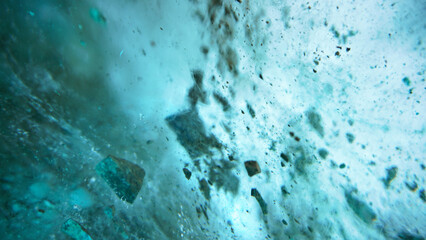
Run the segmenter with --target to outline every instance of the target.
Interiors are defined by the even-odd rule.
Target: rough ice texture
[[[0,229],[3,239],[70,239],[60,228],[70,218],[81,224],[93,239],[284,239],[319,239],[371,240],[426,239],[425,134],[425,2],[416,0],[392,1],[365,0],[349,1],[208,0],[170,1],[89,1],[20,0],[2,0],[0,30]],[[119,198],[135,199],[136,191],[125,192],[126,187],[117,187],[123,178],[118,176],[115,191],[96,172],[96,165],[109,154],[120,157],[143,167],[147,172],[138,195],[144,198],[130,203]],[[262,172],[249,177],[243,162],[253,159],[258,162]]]

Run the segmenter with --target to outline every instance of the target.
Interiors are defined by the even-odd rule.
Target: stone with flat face
[[[109,155],[109,156],[96,165],[96,171],[107,183],[114,191],[118,197],[127,202],[133,203],[137,196],[142,186],[143,180],[145,173],[144,169],[133,163],[123,159]]]
[[[257,161],[250,160],[252,161],[247,161],[243,164],[245,164],[245,167],[249,176],[251,177],[261,172],[261,170],[258,163],[257,162]]]

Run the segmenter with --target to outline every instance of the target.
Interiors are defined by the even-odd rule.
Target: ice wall
[[[426,3],[422,1],[250,1],[246,0],[122,1],[20,1],[4,0],[0,9],[1,52],[0,57],[0,239],[183,239],[422,239],[426,238],[425,177],[425,51],[424,44]],[[110,154],[127,160],[145,169],[142,187],[135,201],[123,201],[105,178],[122,181],[114,177],[113,169],[104,174],[97,165]]]

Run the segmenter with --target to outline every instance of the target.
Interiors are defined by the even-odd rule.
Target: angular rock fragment
[[[251,196],[255,197],[259,204],[261,208],[263,214],[266,215],[268,213],[267,209],[267,205],[266,203],[256,188],[252,188],[251,191]]]
[[[84,227],[74,220],[70,218],[71,219],[69,219],[63,223],[61,230],[66,234],[72,238],[76,240],[92,240],[92,238]]]
[[[142,186],[143,180],[145,173],[144,169],[135,164],[123,159],[109,155],[109,156],[96,165],[96,171],[107,183],[114,191],[118,197],[130,203],[133,203],[137,196]]]
[[[185,177],[189,180],[190,179],[192,174],[191,171],[190,172],[187,168],[183,168],[183,173],[184,171]]]
[[[199,113],[195,110],[192,109],[169,116],[165,119],[171,129],[176,133],[178,141],[186,150],[192,159],[196,158],[204,154],[209,154],[209,147],[220,149],[221,145],[214,135],[209,136],[206,132],[204,125],[198,114]]]
[[[382,179],[383,182],[386,187],[386,188],[390,188],[389,187],[391,183],[395,178],[397,174],[398,170],[399,169],[395,166],[392,166],[386,169],[386,178]]]
[[[257,162],[258,161],[247,161],[243,164],[245,164],[245,167],[249,176],[251,177],[261,172],[261,170]]]
[[[199,183],[200,187],[199,187],[202,192],[204,196],[207,200],[210,200],[211,196],[210,195],[210,188],[208,183],[206,179],[203,178],[203,179],[199,181]]]

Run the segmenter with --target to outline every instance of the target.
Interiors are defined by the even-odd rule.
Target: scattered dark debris
[[[191,171],[186,168],[183,168],[183,170],[185,177],[189,180],[190,179],[192,174]]]
[[[214,92],[213,95],[214,99],[220,104],[221,104],[223,111],[228,111],[231,107],[231,106],[226,98],[219,94],[218,92]]]
[[[262,73],[259,73],[259,78],[263,80],[264,80]]]
[[[392,166],[386,169],[386,178],[382,179],[383,182],[387,189],[390,185],[392,181],[396,178],[398,170],[399,169],[395,166]]]
[[[186,150],[192,159],[196,158],[204,154],[209,154],[209,148],[221,149],[222,146],[215,136],[213,135],[208,136],[202,121],[199,116],[197,111],[195,109],[191,109],[169,116],[165,119],[171,129],[176,133],[178,141]]]
[[[317,70],[313,69],[313,72],[316,73],[317,73]]]
[[[349,206],[355,213],[358,217],[366,223],[369,224],[373,222],[377,219],[377,217],[375,213],[370,207],[370,206],[353,195],[354,191],[345,191],[345,197],[347,202]]]
[[[329,153],[326,149],[322,148],[318,150],[318,152],[319,156],[323,159],[326,159]]]
[[[351,143],[353,143],[355,139],[355,136],[351,133],[346,133],[346,137],[348,142]]]
[[[266,215],[268,213],[267,209],[267,205],[266,203],[256,188],[252,188],[251,191],[251,196],[255,197],[259,204],[261,208],[263,214]]]
[[[348,52],[352,49],[348,47],[347,47],[346,50],[346,52]]]
[[[340,53],[341,52],[337,51],[335,52],[335,56],[340,57]]]
[[[199,188],[203,194],[206,199],[209,200],[210,200],[211,196],[210,195],[210,188],[208,183],[206,179],[204,178],[199,181],[199,186],[200,184]]]
[[[251,105],[247,102],[246,104],[247,106],[248,111],[252,118],[255,118],[256,115],[254,110]]]
[[[320,115],[313,109],[310,110],[306,112],[306,114],[307,117],[310,125],[314,128],[321,137],[324,137],[324,129],[322,125],[322,120]]]
[[[346,167],[345,163],[343,163],[339,165],[339,168],[342,169]]]
[[[137,196],[142,186],[145,173],[144,169],[137,165],[127,160],[116,157],[110,155],[96,165],[96,172],[105,180],[109,187],[113,189],[116,195],[121,199],[129,203],[133,203]]]
[[[282,218],[282,222],[284,225],[288,225],[287,221],[283,219]]]
[[[419,192],[419,197],[423,200],[421,201],[426,202],[426,196],[425,189],[422,188]]]
[[[413,182],[409,183],[411,182],[405,182],[406,187],[411,191],[413,191],[413,192],[417,190],[418,188],[418,186],[416,182],[414,180]]]
[[[319,61],[317,60],[312,61],[316,64],[314,65],[319,65]]]
[[[411,83],[408,77],[404,77],[402,80],[402,81],[406,86],[410,86]]]
[[[295,136],[294,138],[298,143],[300,140],[301,139],[297,136]]]
[[[252,160],[250,161],[246,161],[244,164],[248,174],[251,177],[261,172],[260,166],[258,165],[257,161]]]
[[[289,132],[290,136],[293,137],[294,137],[294,132]]]

